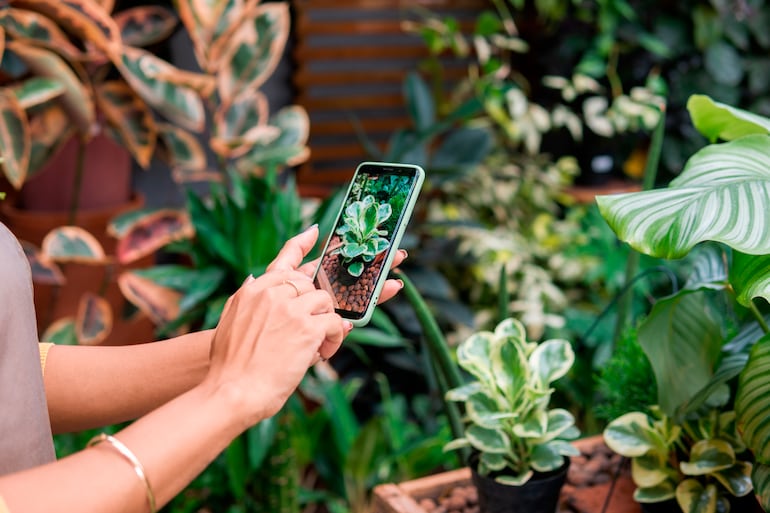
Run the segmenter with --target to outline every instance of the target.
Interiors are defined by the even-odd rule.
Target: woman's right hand
[[[308,276],[298,271],[290,270],[277,270],[268,272],[256,279],[250,277],[228,301],[213,336],[209,371],[201,386],[210,386],[215,393],[225,393],[242,411],[245,428],[277,413],[296,388],[309,367],[320,357],[328,358],[335,353],[352,326],[335,313],[331,297],[324,291],[316,289]]]

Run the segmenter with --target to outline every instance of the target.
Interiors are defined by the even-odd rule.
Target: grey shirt
[[[4,224],[0,223],[0,475],[21,470],[53,461],[55,456],[42,376],[30,269],[26,258],[17,240]]]

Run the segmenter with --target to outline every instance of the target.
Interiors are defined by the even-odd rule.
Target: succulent
[[[331,253],[342,255],[343,263],[350,275],[356,277],[360,276],[364,269],[365,263],[373,261],[376,256],[389,248],[389,240],[383,236],[389,235],[387,231],[377,228],[390,218],[392,214],[392,206],[388,203],[378,204],[372,195],[367,195],[363,199],[352,202],[345,209],[343,216],[344,224],[335,231],[342,239],[342,245]]]
[[[445,451],[469,447],[479,455],[477,472],[482,475],[494,474],[496,480],[504,484],[523,485],[537,472],[546,472],[558,469],[565,464],[565,456],[577,455],[578,451],[569,441],[580,436],[573,415],[565,409],[548,409],[552,390],[551,383],[565,375],[571,369],[575,356],[570,344],[567,340],[553,339],[538,343],[527,341],[525,328],[517,319],[509,318],[499,323],[493,332],[484,331],[473,334],[457,348],[458,364],[476,379],[449,391],[445,397],[451,401],[464,402],[467,419],[464,437],[456,439],[445,446]]]

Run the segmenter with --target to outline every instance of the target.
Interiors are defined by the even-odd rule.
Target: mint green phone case
[[[336,311],[355,326],[364,326],[370,321],[402,237],[410,219],[425,177],[425,172],[420,166],[408,164],[379,162],[362,162],[356,169],[334,223],[334,227],[326,243],[314,277],[315,287],[327,290],[333,297]],[[387,239],[387,249],[374,252],[384,244],[378,239]],[[389,208],[391,214],[380,222]],[[400,212],[395,212],[393,205],[398,209],[403,202]],[[384,227],[392,226],[395,221],[395,226],[388,231]],[[376,230],[370,229],[373,221]],[[408,182],[408,190],[403,189]]]

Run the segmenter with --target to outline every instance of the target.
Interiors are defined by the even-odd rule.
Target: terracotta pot
[[[112,331],[104,345],[117,345],[152,341],[154,333],[154,325],[143,315],[124,318],[124,312],[129,310],[129,305],[117,286],[117,277],[126,267],[117,264],[105,265],[89,265],[70,263],[61,266],[66,280],[66,285],[58,286],[34,283],[34,291],[39,333],[42,334],[48,325],[55,320],[76,314],[79,301],[85,291],[103,294],[112,307],[114,320]],[[28,211],[17,207],[4,200],[0,206],[3,221],[18,239],[27,241],[39,246],[47,233],[52,229],[69,223],[69,214],[65,212]],[[108,255],[114,253],[116,241],[105,232],[110,220],[119,213],[141,207],[144,202],[142,196],[136,195],[130,201],[114,206],[78,212],[74,223],[87,230],[99,240]],[[130,265],[130,268],[145,267],[154,263],[151,256]]]

